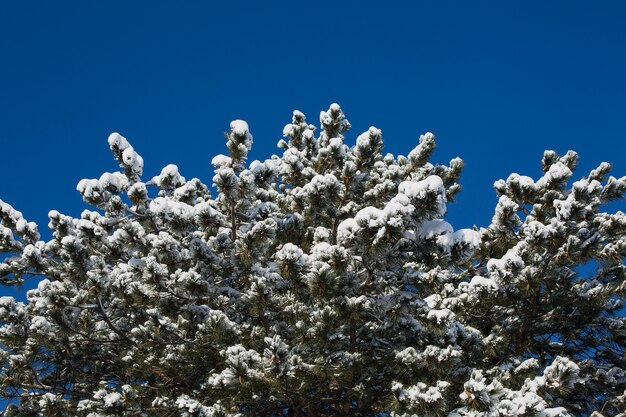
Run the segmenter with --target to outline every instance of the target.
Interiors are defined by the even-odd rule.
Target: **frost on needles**
[[[338,104],[321,113],[319,134],[297,110],[278,144],[282,154],[261,162],[247,160],[253,140],[246,122],[233,121],[226,136],[227,155],[215,156],[212,186],[182,176],[177,166],[168,165],[153,179],[142,180],[143,160],[125,138],[114,132],[108,142],[121,170],[77,184],[83,199],[93,207],[76,218],[54,211],[49,212],[50,242],[41,241],[37,226],[8,204],[0,201],[1,281],[8,286],[33,277],[44,277],[23,303],[11,297],[0,297],[0,393],[7,416],[427,416],[616,416],[626,408],[626,332],[622,303],[625,289],[626,215],[602,211],[604,203],[623,197],[626,179],[609,176],[610,165],[604,163],[576,182],[572,179],[578,156],[545,151],[538,180],[516,174],[495,183],[498,200],[491,224],[484,228],[455,230],[444,218],[447,204],[458,191],[462,160],[453,159],[448,166],[429,163],[436,138],[427,132],[407,157],[383,154],[382,131],[373,127],[357,137],[354,145],[346,144],[344,136],[350,126]]]

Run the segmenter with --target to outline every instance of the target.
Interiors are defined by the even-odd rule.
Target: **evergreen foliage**
[[[37,226],[0,200],[0,248],[6,255],[0,266],[1,281],[7,286],[35,276],[45,277],[22,304],[11,297],[0,297],[0,397],[10,400],[5,416],[420,416],[616,416],[626,407],[626,328],[621,306],[625,291],[626,215],[602,211],[602,204],[623,197],[626,179],[609,176],[610,165],[604,163],[578,181],[571,182],[578,155],[545,151],[539,180],[515,174],[494,184],[499,198],[491,224],[486,228],[454,230],[444,219],[447,204],[458,191],[462,161],[454,158],[447,166],[428,163],[435,146],[434,136],[427,132],[407,157],[384,154],[381,131],[373,127],[357,137],[354,147],[346,144],[344,136],[350,126],[338,104],[320,113],[320,133],[296,110],[278,145],[283,155],[247,163],[252,137],[245,121],[233,121],[226,135],[228,154],[214,157],[213,190],[195,178],[187,181],[172,164],[146,183],[142,181],[143,161],[126,139],[114,132],[108,142],[122,170],[78,183],[77,190],[93,208],[74,218],[52,210],[49,215],[52,240],[41,242]]]

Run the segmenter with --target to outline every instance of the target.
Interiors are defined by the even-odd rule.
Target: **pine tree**
[[[407,157],[384,154],[381,130],[373,127],[358,136],[353,147],[344,142],[350,124],[336,103],[320,115],[320,133],[296,110],[278,145],[283,155],[248,163],[253,138],[245,121],[233,121],[226,136],[228,155],[215,156],[212,188],[195,178],[187,181],[172,164],[146,183],[142,181],[143,160],[125,138],[114,132],[108,143],[122,170],[79,182],[77,190],[91,207],[76,218],[50,211],[51,241],[41,241],[37,226],[0,200],[0,249],[5,255],[0,265],[0,278],[6,286],[34,277],[44,277],[23,303],[11,297],[0,297],[0,397],[8,401],[6,416],[450,416],[615,416],[626,408],[626,329],[622,306],[625,291],[626,215],[602,211],[604,204],[625,195],[626,179],[609,176],[611,165],[604,163],[577,182],[571,181],[578,157],[573,151],[561,156],[547,150],[542,159],[543,175],[537,180],[515,174],[494,184],[499,198],[491,224],[486,228],[456,230],[445,220],[446,206],[458,191],[463,162],[456,157],[447,166],[429,163],[436,138],[427,132]]]

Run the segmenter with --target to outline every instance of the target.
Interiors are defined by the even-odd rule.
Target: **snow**
[[[479,246],[481,241],[480,234],[478,231],[471,229],[460,229],[453,233],[453,239],[454,243],[461,243],[469,246],[470,249],[473,250],[477,249]]]
[[[416,230],[416,235],[420,238],[426,240],[436,237],[436,244],[446,251],[449,251],[454,242],[452,232],[453,230],[450,224],[440,219],[436,220],[422,222]]]
[[[146,184],[142,182],[137,182],[128,188],[128,196],[131,198],[146,198],[147,196],[147,191]]]
[[[555,227],[551,225],[545,225],[539,221],[533,220],[524,225],[523,230],[524,234],[530,238],[534,240],[545,240],[550,238],[555,235],[557,231]]]
[[[123,174],[119,172],[112,173],[104,172],[99,179],[81,179],[77,185],[76,190],[87,200],[104,198],[106,192],[119,193],[128,189],[129,183],[128,178]]]
[[[128,188],[129,183],[127,177],[121,173],[117,172],[113,173],[108,173],[108,172],[101,175],[100,179],[98,181],[101,188],[107,189],[111,189],[115,192],[119,192]]]
[[[575,197],[573,193],[564,200],[554,200],[553,205],[557,212],[557,218],[560,220],[567,221],[570,217],[575,204]]]
[[[572,176],[572,172],[565,164],[559,161],[550,166],[549,170],[545,173],[543,177],[538,180],[536,184],[538,188],[544,188],[549,186],[555,182],[560,182],[566,180]]]
[[[419,143],[408,155],[408,160],[415,164],[419,161],[423,159],[425,152],[427,152],[433,148],[434,144],[435,137],[433,133],[429,132],[419,136]]]
[[[611,171],[612,167],[611,163],[606,162],[602,162],[596,169],[593,169],[590,173],[589,178],[595,180],[599,179],[605,174]]]
[[[36,316],[31,319],[31,323],[29,329],[29,331],[40,334],[46,336],[54,334],[54,330],[52,326],[48,320],[44,317],[40,316]]]
[[[525,191],[536,191],[538,187],[537,186],[532,178],[527,176],[523,176],[516,173],[511,173],[508,178],[506,182],[512,185],[518,186]]]
[[[350,241],[358,236],[363,229],[377,230],[378,234],[372,243],[376,243],[381,239],[388,228],[402,228],[406,222],[406,218],[413,213],[414,207],[411,205],[407,196],[400,194],[392,198],[382,210],[372,206],[364,207],[356,213],[355,217],[344,220],[340,223],[337,229],[337,236],[339,241]]]
[[[392,388],[398,400],[402,403],[408,403],[410,407],[418,407],[423,408],[443,400],[443,393],[450,387],[450,383],[443,381],[437,381],[435,386],[429,386],[423,382],[419,382],[416,384],[409,387],[404,387],[400,382],[394,382]]]
[[[382,226],[382,215],[383,211],[374,207],[365,207],[359,211],[355,217],[355,220],[358,225],[362,227],[368,227],[373,229]]]
[[[105,395],[103,399],[104,403],[104,406],[109,408],[117,405],[121,403],[122,401],[122,397],[120,393],[116,392],[112,392]]]
[[[294,129],[295,129],[294,125],[290,123],[285,125],[282,132],[284,137],[289,137],[293,136]]]
[[[298,267],[304,267],[308,262],[308,256],[303,252],[301,248],[292,243],[286,243],[275,255],[275,260],[283,263],[288,264],[294,265]]]
[[[82,195],[87,198],[92,198],[95,192],[99,192],[99,184],[98,180],[94,179],[81,179],[77,185],[76,190]]]
[[[314,235],[314,243],[325,242],[326,242],[330,241],[331,237],[331,232],[332,231],[327,228],[322,226],[318,226],[315,230]]]
[[[415,235],[418,240],[427,240],[434,239],[437,245],[442,249],[443,253],[449,255],[453,247],[457,246],[461,251],[460,256],[464,259],[469,258],[476,250],[480,244],[480,235],[477,231],[470,229],[461,229],[455,232],[449,223],[441,219],[434,220],[426,220],[420,223],[415,231]]]
[[[143,170],[143,158],[135,152],[133,148],[125,138],[118,133],[116,132],[109,135],[108,142],[112,150],[120,152],[121,160],[120,162],[125,166],[133,171],[136,175],[141,175]]]
[[[211,375],[208,379],[208,384],[217,387],[239,384],[239,377],[252,380],[261,378],[262,374],[258,368],[262,367],[263,360],[260,354],[253,350],[246,350],[243,346],[238,344],[238,345],[229,346],[226,350],[221,351],[220,354],[225,358],[225,362],[228,367],[218,374]]]
[[[349,311],[362,310],[360,309],[366,310],[371,308],[372,304],[368,297],[361,295],[357,297],[346,297],[346,305]]]
[[[557,356],[549,366],[545,368],[543,376],[544,376],[547,385],[553,388],[561,388],[570,389],[574,388],[574,385],[583,381],[578,375],[580,371],[579,366],[568,358],[560,356]]]
[[[429,296],[425,298],[424,297],[424,302],[432,309],[434,309],[441,301],[441,295],[437,294],[433,294]]]
[[[160,176],[163,177],[173,177],[179,174],[179,170],[177,166],[173,164],[169,164],[162,168],[162,170]]]
[[[494,215],[492,218],[492,227],[497,228],[502,228],[506,229],[512,225],[517,226],[521,222],[516,213],[519,208],[518,204],[506,195],[501,195],[499,198]]]
[[[6,241],[9,244],[15,242],[13,234],[11,229],[4,226],[0,224],[0,240]]]
[[[401,351],[396,353],[396,360],[397,360],[405,365],[411,365],[415,364],[420,360],[420,356],[416,352],[415,348],[412,347],[408,347]]]
[[[177,166],[173,164],[169,164],[162,168],[161,172],[159,175],[152,178],[151,182],[159,187],[167,187],[167,188],[179,186],[185,182],[185,178],[180,175],[179,170]]]
[[[411,181],[404,181],[399,185],[398,192],[404,194],[413,199],[418,198],[425,198],[428,192],[434,192],[439,194],[445,191],[442,179],[438,176],[432,175],[423,180],[415,182]]]
[[[373,137],[378,137],[382,136],[382,131],[375,127],[371,126],[367,131],[359,135],[356,140],[356,147],[362,149],[366,149],[370,147],[371,139]]]
[[[12,221],[13,223],[17,223],[19,220],[23,218],[23,216],[21,212],[16,210],[10,205],[0,200],[0,214],[3,217],[7,216],[6,217]]]
[[[461,358],[462,354],[458,347],[454,347],[449,345],[444,348],[432,345],[428,345],[424,350],[421,356],[422,358],[432,362],[433,361],[438,363],[443,364],[450,361],[454,362],[458,362]]]
[[[471,279],[470,283],[470,287],[483,289],[482,288],[490,289],[494,289],[493,290],[497,289],[497,285],[492,279],[479,276],[475,276]]]
[[[463,288],[463,291],[466,291],[469,296],[472,302],[478,302],[481,298],[487,294],[495,292],[499,289],[498,285],[493,279],[480,276],[476,275],[471,279],[469,283],[463,283],[459,285],[459,288]]]
[[[219,168],[225,166],[230,166],[232,162],[232,158],[228,156],[221,154],[219,154],[212,158],[211,163],[214,167]]]
[[[525,264],[520,254],[524,249],[526,244],[522,241],[512,248],[508,250],[502,258],[491,258],[487,263],[487,269],[489,272],[490,278],[496,282],[498,286],[506,285],[514,276],[515,272],[521,270]]]
[[[436,219],[438,220],[425,221],[420,224],[416,231],[417,236],[423,239],[429,239],[435,236],[445,235],[454,233],[451,224],[441,219]]]
[[[439,325],[443,324],[448,323],[454,319],[454,314],[450,309],[444,308],[446,309],[431,309],[427,315],[427,319],[434,321]]]
[[[195,211],[193,207],[183,202],[177,201],[162,197],[158,197],[150,202],[149,209],[152,212],[169,220],[176,220],[182,222],[191,223],[193,217],[195,213]]]
[[[321,175],[318,174],[312,178],[310,182],[306,184],[303,188],[303,192],[308,195],[314,195],[323,193],[327,190],[331,190],[336,189],[342,185],[335,175],[331,174]]]
[[[339,225],[337,229],[337,237],[338,241],[343,242],[349,242],[355,239],[361,230],[360,226],[354,218],[350,218],[342,221]]]
[[[126,139],[118,133],[114,132],[109,135],[108,140],[109,146],[113,147],[114,145],[122,150],[123,150],[129,147],[130,147],[130,145]]]
[[[347,152],[348,147],[344,145],[342,140],[339,138],[331,138],[328,143],[328,149],[333,152],[333,154],[339,157],[340,158],[346,158]]]
[[[235,134],[239,136],[244,136],[248,134],[249,132],[249,128],[248,123],[242,120],[233,120],[230,124],[231,131]]]
[[[405,181],[401,182],[398,188],[398,192],[407,195],[412,200],[426,200],[435,195],[437,206],[437,210],[436,214],[439,216],[443,216],[446,211],[446,205],[445,188],[442,180],[439,176],[431,175],[425,179],[417,182],[411,181]]]
[[[354,148],[344,144],[341,108],[332,104],[319,137],[298,111],[284,132],[304,141],[283,146],[283,155],[245,167],[249,132],[246,122],[233,121],[227,140],[229,154],[213,157],[217,193],[196,179],[186,182],[175,165],[167,165],[152,181],[160,188],[153,197],[136,175],[138,156],[122,135],[110,135],[110,145],[122,165],[120,171],[81,181],[76,187],[93,207],[75,218],[51,210],[49,214],[52,237],[46,243],[29,237],[37,228],[9,205],[0,201],[0,242],[8,252],[0,263],[0,277],[27,277],[31,271],[48,277],[27,293],[28,303],[17,303],[13,297],[0,297],[0,360],[6,375],[29,371],[27,383],[33,371],[52,386],[69,385],[85,388],[90,394],[77,405],[72,396],[46,395],[23,399],[34,413],[53,414],[62,406],[83,415],[120,414],[141,409],[146,391],[155,394],[146,401],[168,414],[234,416],[249,405],[293,407],[287,388],[295,383],[295,396],[322,401],[317,411],[301,405],[303,415],[333,409],[334,404],[311,397],[307,387],[324,387],[313,394],[335,395],[324,388],[344,383],[344,371],[357,365],[352,392],[359,408],[371,387],[388,394],[377,411],[394,416],[565,416],[574,402],[564,393],[607,392],[593,407],[622,394],[626,372],[607,355],[599,365],[577,358],[554,357],[555,351],[585,340],[550,338],[548,351],[535,342],[524,355],[504,355],[525,336],[518,329],[531,324],[520,310],[526,299],[539,304],[547,327],[558,330],[563,320],[597,329],[609,341],[623,329],[626,319],[615,313],[621,308],[619,267],[626,241],[624,213],[601,213],[602,198],[622,193],[617,179],[601,179],[607,166],[566,188],[573,160],[548,154],[543,164],[552,164],[540,182],[516,173],[497,183],[499,202],[492,224],[480,231],[454,228],[444,218],[447,188],[463,162],[453,158],[448,167],[431,165],[426,159],[434,145],[434,136],[426,133],[408,157],[380,154],[381,130],[371,127],[357,138]],[[67,374],[46,373],[44,369],[67,369],[57,361],[60,352],[106,358],[106,365],[134,377],[132,387],[114,383],[97,369]],[[191,381],[185,396],[152,385],[149,373],[161,369],[172,380],[184,378],[197,357],[209,354],[211,363],[198,381]],[[574,274],[579,258],[606,258],[606,268],[579,277]],[[607,405],[607,415],[615,415],[619,399]],[[348,350],[354,335],[358,344]]]
[[[333,118],[332,113],[338,113],[342,115],[342,112],[340,106],[336,103],[332,103],[328,111],[321,111],[320,114],[320,124],[323,126],[328,126],[332,124],[333,122]],[[347,124],[347,120],[343,119],[344,124]]]
[[[519,365],[515,368],[515,373],[524,373],[529,371],[530,370],[535,370],[540,368],[540,362],[535,358],[531,358],[525,360]]]

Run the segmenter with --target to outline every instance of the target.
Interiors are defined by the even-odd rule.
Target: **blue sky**
[[[212,156],[226,151],[222,134],[233,118],[247,119],[255,140],[252,159],[263,159],[278,151],[275,146],[294,109],[302,110],[316,126],[320,111],[337,101],[353,125],[348,144],[371,125],[382,128],[388,152],[407,154],[425,131],[433,131],[439,140],[434,162],[446,162],[458,155],[466,161],[458,202],[449,206],[449,219],[456,228],[488,225],[496,202],[492,182],[516,172],[538,178],[543,149],[576,150],[581,154],[579,177],[605,160],[613,163],[616,176],[626,175],[626,3],[620,1],[486,2],[358,1],[348,2],[159,2],[149,1],[65,2],[5,1],[0,4],[0,134],[2,169],[0,197],[41,225],[47,224],[47,213],[51,208],[77,217],[84,207],[75,187],[80,178],[92,178],[116,168],[105,139],[114,130],[126,136],[146,161],[145,178],[156,175],[165,164],[176,163],[186,178],[197,177],[210,184]]]

